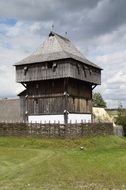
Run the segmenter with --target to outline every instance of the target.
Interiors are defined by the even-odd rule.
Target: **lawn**
[[[126,139],[113,136],[109,136],[107,137],[95,137],[75,139],[47,139],[27,138],[19,137],[21,138],[11,137],[0,137],[0,190],[83,190],[105,190],[109,189],[118,190],[126,190]],[[80,148],[82,145],[84,148],[82,151]]]

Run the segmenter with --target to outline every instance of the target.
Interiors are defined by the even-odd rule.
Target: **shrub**
[[[120,113],[116,119],[116,123],[117,125],[121,125],[123,127],[124,135],[125,137],[126,135],[126,116],[122,116]]]

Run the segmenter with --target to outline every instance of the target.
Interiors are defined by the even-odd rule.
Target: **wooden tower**
[[[101,68],[95,64],[91,62],[79,52],[70,40],[51,31],[48,38],[38,50],[28,57],[19,62],[15,65],[16,69],[16,81],[24,86],[25,86],[26,90],[19,94],[20,100],[21,112],[21,116],[24,121],[41,122],[56,122],[60,121],[61,123],[76,122],[87,121],[91,121],[92,107],[92,89],[97,85],[101,85]]]

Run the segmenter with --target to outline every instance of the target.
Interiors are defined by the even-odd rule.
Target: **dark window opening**
[[[53,63],[53,71],[54,73],[57,67],[57,64],[55,63]]]
[[[28,67],[26,65],[24,68],[24,74],[25,76],[28,70]]]
[[[85,66],[83,66],[83,69],[85,77],[87,77],[86,70]]]
[[[78,73],[79,75],[80,73],[80,68],[78,64],[76,64],[77,69]]]
[[[53,67],[53,63],[47,63],[47,68],[52,68]]]
[[[54,73],[57,67],[57,63],[47,63],[47,67],[48,69],[52,69],[53,71]]]
[[[89,68],[89,69],[89,73],[91,76],[92,72],[91,68]]]

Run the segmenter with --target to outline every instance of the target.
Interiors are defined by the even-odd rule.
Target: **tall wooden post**
[[[67,111],[68,107],[68,94],[69,96],[68,91],[68,79],[64,79],[64,97],[65,101],[64,99],[65,103],[64,116],[64,124],[68,124],[68,109]]]

